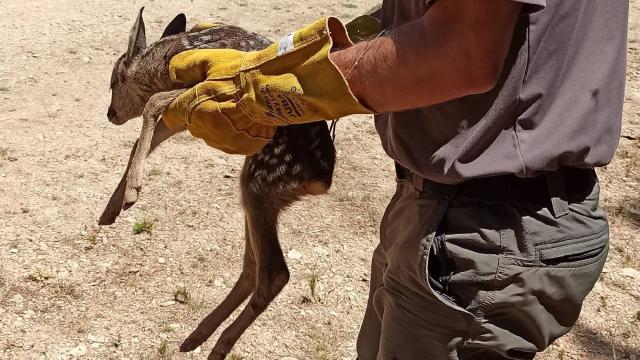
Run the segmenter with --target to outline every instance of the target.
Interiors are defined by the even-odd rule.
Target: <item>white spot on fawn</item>
[[[266,170],[262,169],[260,169],[255,172],[255,176],[258,178],[266,176],[267,174]]]
[[[285,145],[283,144],[277,146],[273,149],[275,154],[277,155],[281,154],[284,150],[285,149]]]
[[[267,182],[271,183],[272,182],[277,178],[280,176],[275,172],[272,172],[267,175]]]
[[[280,165],[274,169],[274,173],[278,176],[283,176],[287,169],[287,166],[284,164],[282,164]]]

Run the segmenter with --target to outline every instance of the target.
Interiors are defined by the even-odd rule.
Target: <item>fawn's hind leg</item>
[[[243,333],[267,307],[289,281],[289,272],[278,240],[277,227],[278,210],[263,208],[258,201],[249,206],[245,206],[249,228],[251,244],[257,265],[257,278],[256,287],[248,303],[234,322],[224,330],[209,356],[209,360],[223,360]]]
[[[221,303],[209,314],[202,320],[198,326],[187,338],[180,347],[180,352],[189,352],[194,350],[210,337],[221,324],[225,320],[231,315],[254,290],[256,281],[256,264],[250,240],[250,235],[248,229],[247,221],[245,219],[245,252],[242,273],[231,291]]]

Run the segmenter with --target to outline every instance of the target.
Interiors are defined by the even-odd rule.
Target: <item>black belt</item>
[[[583,201],[592,191],[597,182],[597,178],[594,170],[565,167],[556,171],[544,172],[535,177],[523,178],[511,174],[482,178],[470,179],[462,183],[453,185],[438,183],[420,176],[396,163],[396,173],[398,178],[411,181],[416,190],[441,196],[461,196],[492,201],[537,202],[549,202],[556,217],[562,216],[568,212],[568,203]]]

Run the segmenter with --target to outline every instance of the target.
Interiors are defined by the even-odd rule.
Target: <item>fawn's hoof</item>
[[[117,216],[111,213],[105,213],[99,218],[98,223],[98,225],[103,226],[107,225],[111,225],[114,223]]]
[[[139,193],[139,189],[133,188],[127,188],[125,192],[123,203],[123,207],[122,205],[123,210],[127,210],[130,208],[137,202]]]
[[[203,342],[203,341],[199,339],[195,336],[192,334],[180,345],[179,350],[181,352],[190,352],[194,350],[200,346]]]

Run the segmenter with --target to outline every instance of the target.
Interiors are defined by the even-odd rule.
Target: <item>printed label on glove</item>
[[[268,85],[264,85],[260,87],[260,92],[266,108],[265,114],[267,117],[271,117],[287,121],[293,121],[296,119],[302,118],[305,114],[302,100],[298,98],[299,92],[296,86],[292,86],[289,92],[284,92],[279,89],[274,89]]]

